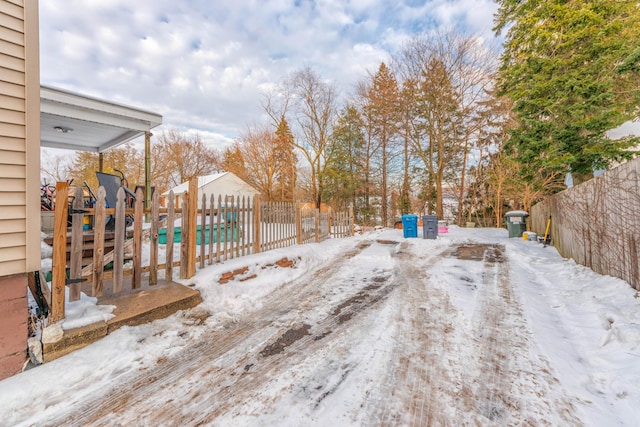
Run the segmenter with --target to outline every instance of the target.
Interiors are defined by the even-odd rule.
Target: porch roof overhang
[[[68,149],[80,151],[102,152],[142,135],[162,123],[162,116],[158,114],[132,107],[103,100],[56,88],[41,85],[40,92],[41,129],[41,147]]]

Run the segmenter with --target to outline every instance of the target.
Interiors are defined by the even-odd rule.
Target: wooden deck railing
[[[94,208],[84,208],[82,188],[77,188],[70,205],[68,201],[69,185],[63,181],[56,184],[56,198],[55,223],[53,234],[53,258],[50,321],[54,322],[64,318],[65,288],[69,286],[69,301],[79,300],[81,289],[94,297],[131,292],[141,288],[144,280],[150,288],[158,284],[159,271],[165,270],[165,281],[172,281],[175,267],[179,266],[179,278],[184,279],[192,278],[197,269],[230,259],[292,245],[323,241],[329,237],[339,238],[353,235],[353,212],[320,212],[316,209],[299,209],[296,203],[276,202],[261,202],[260,197],[203,196],[200,206],[191,194],[199,194],[195,178],[182,197],[182,209],[176,208],[174,193],[169,194],[166,208],[160,208],[157,194],[152,195],[149,209],[144,209],[142,190],[138,190],[134,207],[126,206],[124,189],[119,189],[116,207],[107,207],[104,187],[99,188]],[[88,216],[93,224],[93,244],[88,248],[83,229]],[[113,229],[113,249],[105,254],[105,226]],[[83,253],[92,248],[93,256],[89,259],[83,257]],[[164,263],[159,262],[163,251]],[[145,215],[151,220],[145,223]]]

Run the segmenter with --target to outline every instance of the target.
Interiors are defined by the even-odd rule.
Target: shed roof
[[[215,186],[222,185],[227,185],[231,184],[235,186],[234,194],[241,189],[241,193],[246,193],[259,194],[260,192],[232,172],[223,172],[215,174],[202,176],[198,176],[198,189],[202,190],[208,185],[215,182]],[[174,195],[179,195],[188,191],[189,181],[186,181],[171,189],[161,194],[165,196],[169,195],[169,191],[173,191]]]
[[[201,188],[206,185],[228,174],[230,172],[222,172],[224,173],[211,174],[213,175],[198,176],[198,188]],[[173,191],[175,195],[181,194],[187,191],[189,187],[189,181],[186,181],[167,191],[162,195],[168,195],[170,191]]]
[[[56,88],[41,85],[40,89],[41,133],[41,146],[46,147],[68,149],[83,151],[102,152],[128,141],[141,135],[162,123],[162,115],[140,109]]]

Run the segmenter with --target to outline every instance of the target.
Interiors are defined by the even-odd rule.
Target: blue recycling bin
[[[402,216],[403,234],[405,238],[417,238],[418,216],[411,214],[406,214]]]

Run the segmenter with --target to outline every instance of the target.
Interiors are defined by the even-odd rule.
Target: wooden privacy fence
[[[150,208],[144,210],[142,189],[137,191],[133,206],[128,206],[124,189],[119,188],[116,207],[107,207],[105,189],[99,188],[94,208],[84,208],[82,188],[78,187],[69,204],[69,185],[63,182],[57,183],[53,241],[53,261],[50,318],[52,322],[64,319],[65,287],[69,286],[69,301],[79,300],[81,289],[94,297],[131,292],[143,288],[143,272],[148,274],[144,285],[152,287],[158,284],[160,271],[164,269],[164,280],[172,281],[175,267],[179,267],[179,277],[186,280],[195,274],[197,265],[201,268],[230,259],[273,249],[313,242],[320,242],[330,237],[339,238],[353,235],[353,212],[320,212],[316,209],[299,209],[295,203],[277,202],[261,202],[260,197],[203,196],[199,208],[197,198],[189,195],[198,193],[196,180],[191,180],[189,190],[182,195],[182,209],[176,208],[173,191],[168,195],[166,208],[160,208],[157,192],[152,195]],[[88,232],[82,228],[88,223],[93,223],[93,231]],[[92,234],[93,242],[88,244],[87,234]],[[145,215],[151,219],[144,223]]]
[[[589,181],[564,191],[532,207],[531,212],[531,229],[539,234],[544,233],[548,217],[552,216],[552,226],[551,230],[552,242],[562,256],[573,259],[578,263],[584,265],[601,274],[615,276],[628,282],[636,289],[640,291],[640,158],[628,162]]]

